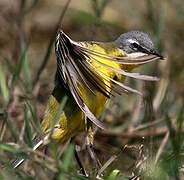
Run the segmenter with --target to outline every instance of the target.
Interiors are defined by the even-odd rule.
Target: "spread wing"
[[[93,94],[98,91],[108,98],[117,94],[128,93],[132,92],[141,95],[140,92],[108,76],[102,72],[99,73],[90,63],[91,60],[95,61],[114,72],[121,75],[133,78],[144,80],[159,80],[155,77],[138,74],[140,73],[133,73],[127,72],[121,69],[115,68],[98,60],[97,56],[120,64],[138,65],[143,64],[159,59],[159,57],[152,55],[146,55],[139,58],[118,57],[97,52],[90,49],[72,40],[62,31],[60,31],[57,36],[56,41],[55,48],[57,59],[58,70],[59,74],[63,81],[68,87],[76,102],[80,108],[91,121],[100,128],[105,129],[104,124],[98,120],[85,103],[81,96],[79,86],[85,87]]]

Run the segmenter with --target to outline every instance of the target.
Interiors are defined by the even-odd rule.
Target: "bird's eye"
[[[132,42],[130,45],[132,50],[133,49],[134,51],[138,51],[138,50],[140,46],[137,42]]]
[[[139,44],[138,44],[134,42],[135,43],[132,43],[133,48],[136,48],[136,50],[139,46]]]
[[[132,50],[137,51],[138,50],[140,46],[139,42],[136,42],[138,41],[131,39],[126,40],[128,41],[129,46]]]

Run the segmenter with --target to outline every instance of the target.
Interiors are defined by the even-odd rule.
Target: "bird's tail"
[[[48,135],[46,136],[41,138],[39,137],[34,138],[33,142],[33,146],[32,150],[34,151],[40,147],[41,145],[46,144],[44,143],[48,141]],[[13,168],[16,168],[20,166],[26,159],[27,158],[18,158],[14,160],[13,160],[11,164]]]

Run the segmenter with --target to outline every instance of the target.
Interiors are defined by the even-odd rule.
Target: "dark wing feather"
[[[66,53],[65,54],[64,58],[70,60],[67,62],[71,63],[72,68],[73,67],[75,72],[76,72],[78,79],[78,81],[85,84],[90,91],[94,94],[94,90],[93,85],[90,81],[88,81],[81,71],[80,69],[76,64],[71,56],[67,47],[63,39],[61,38],[62,43],[61,41],[61,43],[62,51]]]
[[[148,55],[137,58],[122,57],[118,57],[97,52],[87,48],[83,46],[79,43],[72,41],[64,32],[60,31],[56,39],[56,52],[58,68],[59,74],[63,81],[68,87],[76,102],[80,108],[90,120],[100,128],[105,129],[104,124],[97,119],[87,106],[83,100],[79,88],[79,84],[89,90],[93,94],[97,91],[101,93],[108,98],[112,95],[132,92],[141,95],[140,92],[127,86],[120,82],[107,76],[102,72],[98,73],[90,63],[91,59],[96,61],[105,67],[110,69],[118,74],[138,79],[145,80],[158,80],[157,78],[145,75],[142,75],[138,73],[130,73],[123,70],[112,67],[99,61],[95,56],[103,58],[121,64],[138,65],[143,64],[159,59],[156,55]],[[112,86],[107,85],[110,83]]]
[[[93,92],[93,90],[97,90],[103,93],[104,95],[109,96],[108,92],[105,91],[105,84],[102,84],[99,77],[95,77],[98,81],[98,83],[96,84],[92,82],[89,78],[85,77],[83,72],[86,70],[82,68],[79,68],[80,64],[78,63],[82,61],[84,57],[81,58],[82,54],[78,53],[78,54],[73,51],[75,45],[71,44],[71,43],[67,37],[65,36],[60,32],[59,37],[57,37],[56,44],[56,52],[59,69],[63,79],[65,83],[67,83],[71,93],[73,96],[76,102],[80,108],[91,121],[95,124],[102,129],[106,129],[106,128],[103,123],[99,121],[89,109],[81,97],[78,86],[79,82],[80,83],[91,91]]]
[[[122,69],[119,69],[111,66],[100,61],[96,58],[93,56],[93,60],[94,60],[100,64],[108,68],[109,69],[110,69],[118,74],[122,74],[121,75],[137,79],[141,80],[150,81],[158,81],[159,79],[158,77],[146,75],[138,74],[140,73],[127,72]]]
[[[91,121],[100,128],[103,129],[107,129],[103,123],[97,119],[94,115],[89,109],[84,102],[81,97],[80,94],[79,95],[77,88],[78,90],[77,83],[74,78],[71,77],[69,71],[68,73],[68,69],[66,69],[66,74],[69,85],[70,90],[76,102],[80,108]]]

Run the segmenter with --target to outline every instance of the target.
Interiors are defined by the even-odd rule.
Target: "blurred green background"
[[[105,132],[97,130],[95,137],[95,151],[102,165],[102,169],[96,171],[85,148],[81,148],[81,159],[91,179],[95,179],[98,174],[98,179],[126,179],[131,178],[152,179],[184,179],[183,163],[184,149],[183,143],[184,97],[184,28],[184,2],[180,0],[144,0],[140,1],[134,0],[47,0],[0,0],[0,162],[1,172],[0,179],[8,179],[12,178],[23,179],[86,179],[78,174],[79,167],[74,159],[72,144],[65,153],[60,153],[62,146],[58,148],[51,144],[49,158],[41,151],[31,152],[31,140],[34,132],[39,132],[39,123],[43,116],[47,101],[54,85],[54,79],[56,68],[56,62],[53,44],[57,28],[61,27],[68,36],[77,41],[93,40],[98,41],[113,41],[122,33],[132,30],[141,30],[150,34],[159,50],[167,59],[166,61],[152,63],[136,70],[143,73],[160,77],[160,82],[144,82],[127,79],[126,83],[144,92],[143,98],[132,95],[126,95],[112,99],[108,104],[106,110],[101,118],[111,127],[111,131]],[[13,171],[8,162],[17,156],[26,156],[25,152],[29,152],[30,160],[18,169]],[[76,139],[77,144],[81,145],[84,137],[80,135]],[[3,168],[4,164],[8,168]]]

